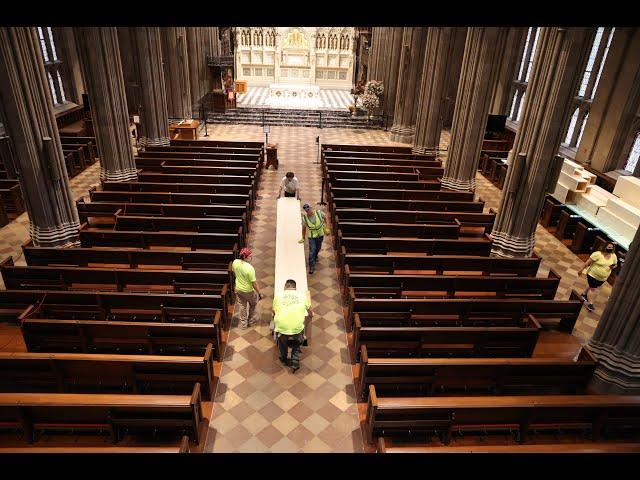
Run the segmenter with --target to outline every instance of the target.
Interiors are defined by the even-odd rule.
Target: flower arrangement
[[[365,87],[365,93],[374,95],[380,100],[384,92],[384,87],[383,82],[375,80],[370,80]]]
[[[374,93],[368,92],[362,96],[361,101],[363,106],[367,111],[369,116],[371,116],[374,110],[379,107],[380,103],[378,97]]]

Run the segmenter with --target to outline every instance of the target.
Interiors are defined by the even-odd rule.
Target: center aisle
[[[315,313],[309,347],[303,347],[300,369],[294,374],[278,362],[275,344],[269,334],[269,325],[273,295],[276,240],[276,198],[280,181],[287,171],[294,171],[300,182],[302,203],[316,204],[320,199],[321,187],[320,165],[315,165],[318,147],[315,140],[319,134],[321,143],[400,145],[388,141],[388,132],[375,130],[319,129],[304,127],[271,127],[269,142],[278,144],[279,170],[271,168],[263,173],[248,240],[259,285],[266,298],[260,302],[258,326],[244,330],[239,329],[235,318],[230,331],[204,452],[363,452],[363,446],[340,299],[334,252],[330,239],[325,239],[314,274],[307,276]],[[221,126],[208,127],[209,136],[199,139],[263,141],[262,127],[247,125]]]

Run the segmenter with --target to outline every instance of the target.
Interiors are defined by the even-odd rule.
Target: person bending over
[[[252,251],[248,248],[244,248],[240,251],[239,258],[232,261],[232,270],[235,276],[235,292],[236,300],[234,310],[234,315],[238,317],[241,328],[245,329],[256,324],[257,302],[264,297],[260,292],[256,279],[255,270],[250,262],[252,258]]]
[[[587,309],[594,312],[595,308],[589,299],[589,295],[594,293],[608,278],[617,265],[618,260],[614,252],[614,247],[612,243],[607,243],[603,249],[593,252],[590,257],[585,263],[579,274],[580,275],[586,271],[588,286],[581,295],[582,299],[587,303]]]
[[[287,172],[284,178],[283,176],[280,186],[279,191],[277,198],[279,199],[282,194],[283,189],[284,191],[284,197],[296,197],[299,201],[299,183],[293,172]]]
[[[298,292],[296,289],[296,283],[294,279],[289,279],[285,282],[284,291],[276,294],[273,301],[274,323],[279,353],[279,359],[282,364],[286,366],[290,366],[293,373],[300,368],[300,359],[301,347],[304,341],[305,320],[307,316],[313,314],[311,307],[309,298],[305,292]],[[289,359],[288,354],[289,342],[292,347],[291,358]]]

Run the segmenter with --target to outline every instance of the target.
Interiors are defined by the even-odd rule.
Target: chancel
[[[613,26],[328,26],[237,27],[221,26],[41,26],[0,26],[0,253],[0,453],[165,453],[215,454],[259,452],[316,453],[640,453],[640,239],[640,28]],[[286,171],[297,180],[282,199],[280,188]]]

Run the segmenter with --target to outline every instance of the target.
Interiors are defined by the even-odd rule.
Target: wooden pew
[[[377,453],[410,454],[456,454],[485,453],[502,454],[506,453],[521,454],[531,454],[535,453],[554,454],[593,454],[640,453],[640,443],[614,442],[571,443],[553,443],[522,445],[486,445],[448,446],[404,445],[390,445],[388,439],[379,436],[377,443]]]
[[[182,323],[190,322],[211,323],[215,320],[218,310],[222,312],[222,318],[227,319],[226,304],[223,300],[227,296],[226,291],[218,295],[164,294],[150,293],[144,294],[120,292],[94,292],[22,289],[20,290],[0,290],[0,304],[4,307],[5,318],[14,321],[35,316],[51,318],[74,319],[93,319],[105,321],[120,320],[139,322],[151,321],[174,322],[178,320]]]
[[[573,238],[578,222],[583,218],[579,215],[571,213],[566,210],[563,210],[560,215],[556,231],[554,236],[560,240],[567,238]]]
[[[202,420],[200,384],[196,382],[191,395],[152,395],[74,394],[0,393],[0,410],[4,428],[14,428],[20,431],[28,443],[37,442],[39,432],[55,433],[84,430],[101,434],[107,431],[113,443],[117,442],[127,433],[143,432],[147,434],[160,430],[181,436],[188,434],[197,444]]]
[[[442,223],[438,224],[387,223],[352,222],[348,221],[340,221],[337,223],[338,227],[338,233],[334,237],[334,244],[337,249],[340,245],[341,236],[356,237],[383,238],[384,237],[433,238],[440,238],[457,239],[460,235],[460,222],[455,219],[453,223],[447,224]]]
[[[83,145],[62,145],[63,154],[72,153],[73,165],[75,174],[82,172],[90,162],[86,156],[85,149]]]
[[[170,147],[151,147],[156,149],[161,148],[187,147],[199,147],[200,150],[205,150],[208,148],[236,148],[261,149],[265,146],[263,142],[255,141],[232,141],[224,140],[226,141],[219,140],[215,141],[207,140],[198,140],[176,139],[170,141]]]
[[[355,296],[359,298],[407,298],[411,297],[424,298],[518,298],[554,300],[561,277],[551,269],[548,278],[525,277],[442,275],[423,275],[353,274],[347,270],[345,276],[346,280],[345,289],[353,288]]]
[[[384,357],[443,357],[447,358],[466,357],[499,357],[508,358],[523,357],[527,358],[532,356],[539,334],[540,326],[533,317],[528,317],[520,327],[401,327],[361,327],[359,315],[355,314],[353,344],[356,362],[362,346],[366,346],[369,358]]]
[[[470,202],[474,200],[474,192],[469,192],[438,190],[432,190],[382,189],[366,189],[332,188],[331,193],[334,198],[359,198],[409,200],[452,201],[459,201]]]
[[[249,162],[256,166],[260,164],[262,149],[246,149],[224,148],[209,148],[205,150],[191,147],[168,147],[163,150],[147,150],[138,152],[137,158],[144,159],[167,159],[210,160],[226,160],[230,162]]]
[[[360,164],[377,165],[400,166],[412,166],[435,167],[441,167],[443,163],[439,160],[431,159],[418,159],[396,158],[367,157],[360,154],[354,154],[354,156],[342,156],[331,154],[328,152],[322,156],[322,162],[324,166],[331,166],[337,164]]]
[[[367,401],[370,385],[374,385],[378,393],[386,396],[401,395],[405,396],[476,395],[522,395],[545,394],[584,394],[598,362],[586,348],[581,349],[575,361],[562,358],[480,358],[449,359],[427,358],[369,358],[365,344],[361,348],[358,384],[358,393],[362,401]]]
[[[149,172],[157,172],[162,171],[162,166],[183,166],[222,167],[228,167],[248,169],[254,170],[258,164],[253,160],[229,160],[226,155],[222,155],[220,159],[216,158],[211,159],[207,158],[200,159],[188,158],[176,158],[164,155],[159,157],[136,157],[135,162],[138,169]],[[250,175],[258,177],[260,174],[259,170],[256,170]]]
[[[375,386],[371,385],[365,424],[367,440],[371,444],[378,435],[407,436],[410,431],[415,435],[437,432],[446,446],[450,443],[454,432],[486,433],[490,432],[509,433],[515,430],[518,443],[527,443],[531,432],[558,431],[579,433],[590,431],[593,439],[615,438],[624,430],[631,429],[637,437],[640,426],[640,396],[624,395],[545,395],[474,397],[377,397]]]
[[[248,210],[250,208],[251,196],[247,194],[215,194],[215,195],[200,193],[181,193],[159,192],[131,192],[109,191],[90,191],[90,198],[92,202],[115,202],[163,204],[211,205],[215,204],[230,205],[245,205]]]
[[[185,454],[190,453],[189,436],[183,436],[179,446],[169,447],[152,447],[148,446],[120,447],[88,447],[82,446],[62,447],[0,447],[0,455],[3,454],[65,454]]]
[[[98,156],[97,145],[95,137],[79,137],[65,136],[61,135],[60,138],[62,144],[71,145],[81,145],[85,147],[86,157],[90,163],[94,163]]]
[[[334,177],[327,181],[327,185],[335,187],[343,188],[356,189],[360,188],[365,189],[397,189],[420,190],[441,190],[441,185],[438,180],[413,181],[386,179],[382,180],[372,180],[364,178],[354,178]]]
[[[361,313],[365,315],[369,312],[403,314],[409,319],[419,317],[447,318],[452,321],[473,322],[480,324],[487,321],[499,318],[508,319],[518,322],[525,320],[528,314],[534,315],[537,322],[548,328],[552,328],[570,333],[579,315],[583,303],[576,292],[572,292],[569,300],[513,299],[465,299],[461,298],[449,299],[414,299],[396,298],[386,299],[357,297],[350,289],[349,300],[354,315],[347,317],[347,329],[351,330],[352,322],[356,313]]]
[[[456,256],[452,255],[416,256],[343,253],[345,272],[356,273],[400,274],[405,273],[431,273],[437,275],[454,275],[462,272],[466,275],[485,275],[535,277],[541,261],[540,257],[520,258],[508,258],[477,256]]]
[[[193,250],[236,250],[244,245],[239,231],[235,233],[201,233],[195,234],[191,232],[156,232],[140,231],[108,230],[88,227],[84,223],[80,231],[80,241],[82,247],[89,248],[96,246],[117,247],[128,247],[148,249],[154,247],[163,247],[186,248]]]
[[[495,218],[495,213],[432,211],[400,210],[377,210],[365,208],[339,208],[335,207],[332,211],[333,224],[334,232],[338,221],[352,221],[378,223],[395,223],[393,222],[424,224],[431,223],[450,223],[457,220],[461,223],[462,227],[484,227],[487,232],[491,231]]]
[[[3,180],[0,180],[0,200],[3,204],[6,214],[12,219],[20,215],[25,212],[25,208],[22,196],[21,188],[17,180],[7,179]]]
[[[242,238],[242,243],[244,243],[245,234],[244,229],[244,222],[242,218],[227,217],[195,218],[173,217],[151,217],[117,213],[115,217],[115,230],[126,230],[131,231],[135,230],[160,232],[161,231],[171,231],[209,233],[239,233]]]
[[[346,152],[350,153],[355,152],[365,152],[388,153],[412,154],[412,148],[410,147],[379,145],[363,145],[341,144],[322,144],[321,148],[323,152]]]
[[[444,171],[443,167],[439,166],[423,166],[419,165],[415,166],[391,165],[367,164],[365,159],[365,163],[327,163],[324,169],[325,173],[330,176],[335,172],[350,172],[348,173],[359,172],[376,173],[385,172],[393,175],[398,174],[417,174],[419,180],[431,178],[439,178],[443,175]]]
[[[150,322],[146,323],[113,321],[107,322],[92,320],[25,319],[22,323],[21,328],[25,343],[29,352],[106,353],[136,355],[203,356],[209,344],[213,344],[213,355],[217,360],[221,360],[221,354],[217,324],[190,324]]]
[[[218,186],[222,186],[219,181],[221,177],[217,175],[185,174],[177,175],[168,175],[157,172],[145,172],[143,171],[138,174],[138,182],[143,183],[169,183],[202,184]],[[245,177],[238,177],[242,180],[237,184],[231,184],[234,185],[245,184]],[[256,185],[249,182],[245,185],[252,185],[254,191],[256,186]]]
[[[177,175],[188,174],[216,175],[225,176],[246,176],[255,178],[257,174],[257,168],[225,167],[190,166],[184,166],[166,165],[162,164],[158,171],[165,174]]]
[[[457,212],[469,212],[482,213],[484,206],[484,202],[477,201],[453,201],[407,200],[394,200],[382,199],[360,198],[345,198],[333,197],[334,209],[359,209],[382,210],[428,211]]]
[[[436,182],[444,173],[444,168],[423,168],[420,173],[402,173],[370,170],[364,171],[349,171],[328,169],[326,173],[327,179],[332,182],[335,179],[356,179],[380,181],[387,181],[392,180],[404,182],[414,182],[431,180]]]
[[[560,217],[561,212],[565,209],[565,205],[560,202],[550,195],[546,195],[544,206],[541,214],[541,218],[540,222],[543,227],[547,228],[552,227],[557,225]]]
[[[207,400],[213,399],[215,391],[213,344],[208,344],[204,356],[163,356],[63,353],[46,353],[0,352],[0,392],[67,393],[173,394],[190,394],[195,383],[200,383],[203,390],[203,397]]]
[[[237,183],[226,183],[224,178],[220,184],[202,184],[182,183],[146,182],[106,182],[102,185],[103,190],[110,191],[152,192],[194,193],[223,194],[252,194],[253,186],[251,179],[240,177]]]
[[[115,224],[115,215],[119,210],[124,214],[160,217],[173,217],[202,218],[212,217],[245,218],[245,230],[247,225],[246,218],[249,214],[246,205],[226,205],[222,204],[202,205],[147,203],[128,203],[124,201],[117,201],[113,202],[105,201],[87,203],[80,199],[76,203],[81,222],[86,223],[89,217],[101,217],[113,220],[110,224]]]
[[[229,286],[233,280],[229,270],[208,271],[198,270],[151,270],[85,267],[41,266],[14,266],[12,257],[8,257],[0,265],[0,270],[6,289],[30,289],[45,288],[55,290],[89,290],[102,291],[174,293],[190,293],[220,295],[226,284],[227,302],[230,298]]]

